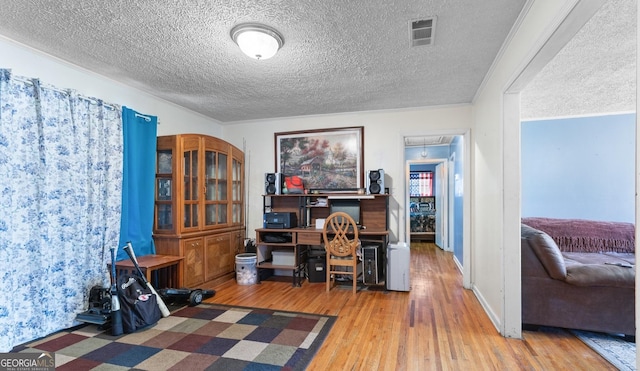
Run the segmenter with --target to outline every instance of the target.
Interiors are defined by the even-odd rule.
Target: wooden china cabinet
[[[235,268],[235,255],[244,251],[245,228],[244,223],[244,153],[234,146],[222,140],[211,136],[192,134],[181,134],[169,136],[159,136],[157,142],[155,205],[154,238],[157,254],[184,256],[179,282],[180,287],[195,288],[205,283],[209,284],[231,278]]]

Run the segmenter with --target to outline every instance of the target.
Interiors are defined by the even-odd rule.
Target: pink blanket
[[[634,224],[621,222],[607,222],[576,219],[563,219],[532,217],[527,218],[522,218],[522,223],[546,233],[551,236],[561,250],[567,252],[618,252],[635,253],[635,231]]]

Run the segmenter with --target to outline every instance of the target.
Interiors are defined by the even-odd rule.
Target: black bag
[[[117,289],[121,307],[123,329],[124,333],[131,333],[143,328],[154,324],[158,322],[162,315],[157,304],[157,298],[146,285],[142,279],[136,275],[123,274],[118,277],[118,282]]]

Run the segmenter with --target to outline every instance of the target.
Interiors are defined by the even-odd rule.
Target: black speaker
[[[366,194],[383,194],[385,190],[384,179],[384,170],[380,169],[376,170],[372,170],[368,171],[365,181],[366,189]]]
[[[283,177],[281,173],[265,173],[265,194],[269,195],[274,194],[278,195],[282,193],[282,189]]]

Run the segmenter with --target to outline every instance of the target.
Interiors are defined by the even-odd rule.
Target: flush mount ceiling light
[[[230,33],[232,39],[240,48],[243,53],[252,58],[261,60],[273,57],[276,53],[284,44],[284,40],[277,30],[264,25],[253,23],[245,23],[234,26]]]

